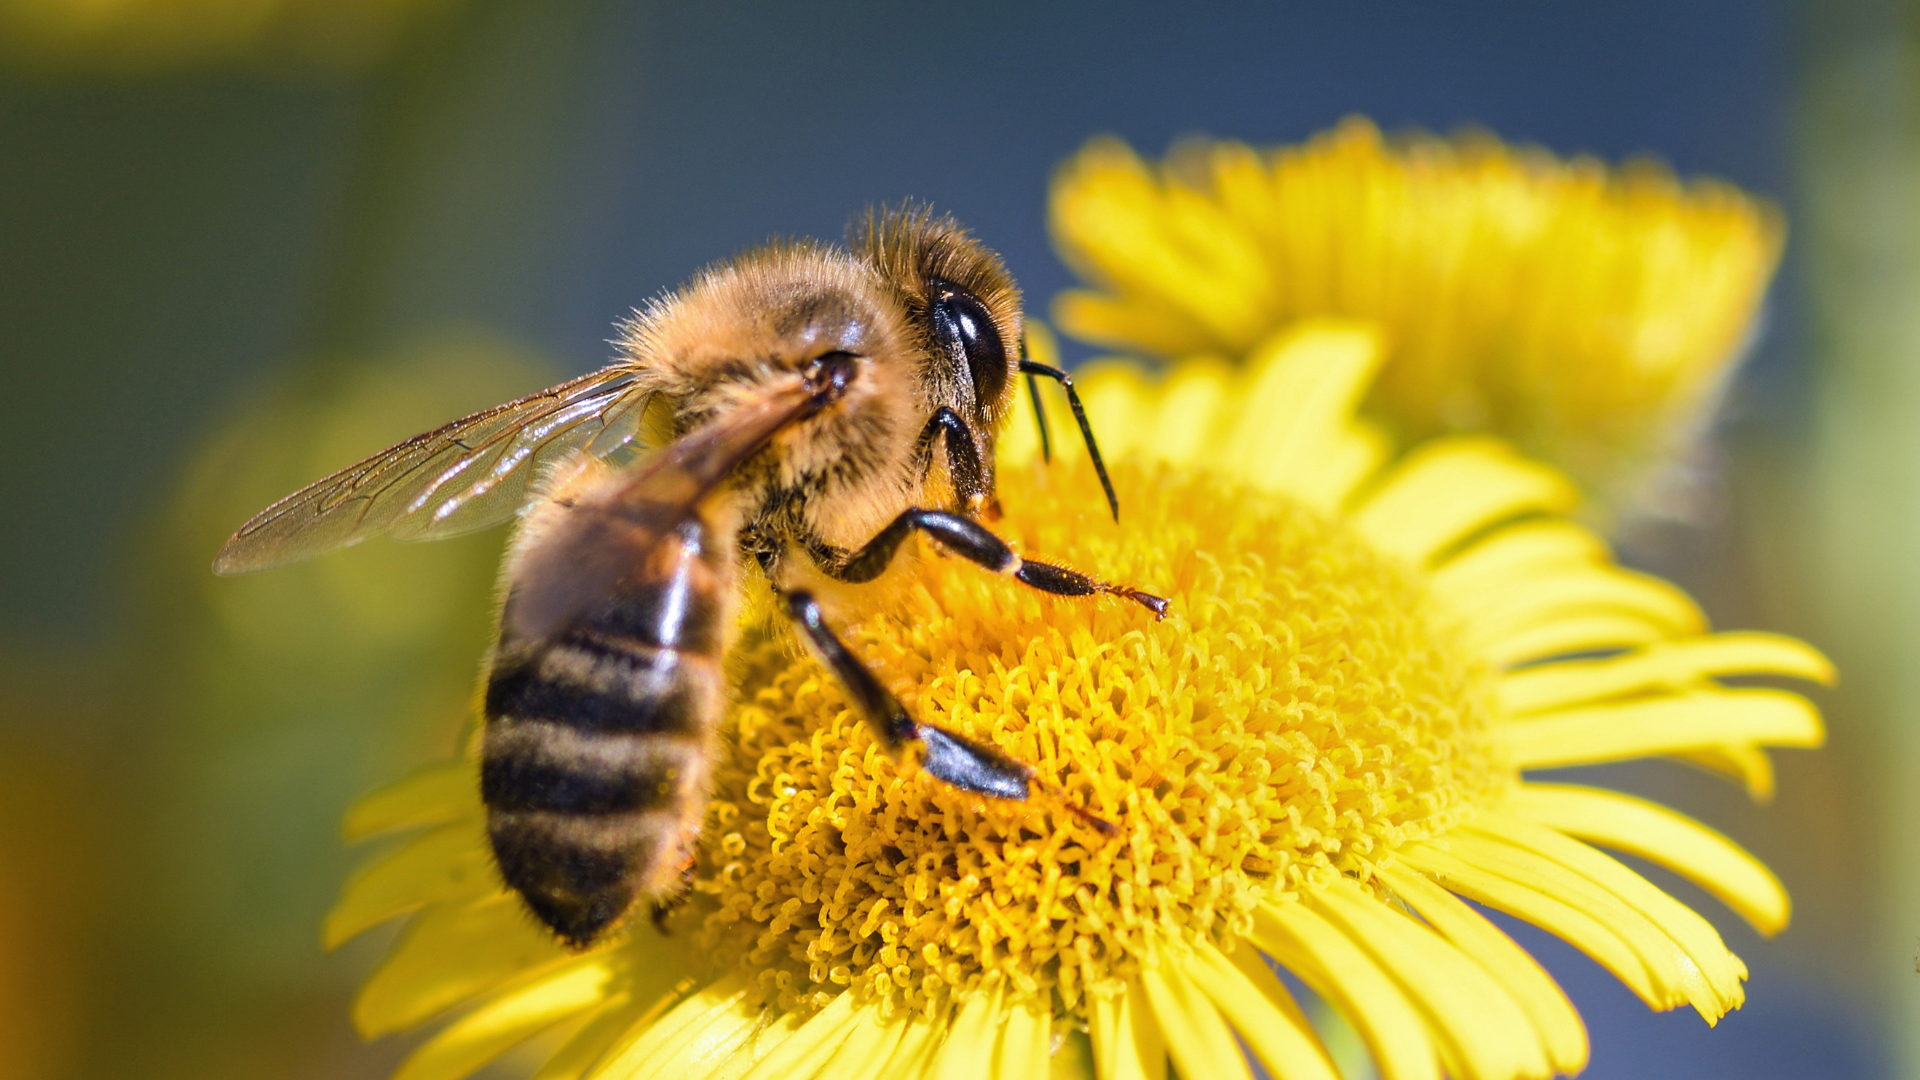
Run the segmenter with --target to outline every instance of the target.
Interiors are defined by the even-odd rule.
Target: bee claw
[[[1145,607],[1155,615],[1157,621],[1165,618],[1170,608],[1171,600],[1140,591],[1131,589],[1116,590]]]

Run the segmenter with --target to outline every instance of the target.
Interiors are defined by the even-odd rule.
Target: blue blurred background
[[[215,582],[206,565],[224,533],[268,500],[397,437],[607,361],[613,320],[715,258],[779,233],[837,237],[860,206],[912,195],[954,212],[1005,255],[1037,311],[1070,280],[1046,240],[1045,199],[1050,171],[1092,134],[1115,132],[1149,154],[1190,133],[1292,143],[1359,112],[1389,129],[1478,127],[1562,153],[1661,157],[1682,174],[1722,176],[1787,208],[1791,236],[1760,348],[1736,387],[1718,434],[1718,480],[1693,522],[1643,526],[1621,539],[1626,557],[1693,589],[1721,626],[1800,632],[1842,663],[1829,750],[1782,755],[1779,797],[1757,809],[1729,786],[1673,765],[1612,769],[1606,779],[1672,802],[1732,834],[1776,866],[1797,900],[1794,927],[1765,943],[1696,890],[1649,872],[1712,917],[1753,970],[1748,1007],[1711,1031],[1692,1014],[1652,1015],[1592,963],[1526,927],[1514,931],[1566,984],[1594,1034],[1592,1077],[1920,1077],[1920,679],[1920,410],[1920,72],[1913,9],[1898,3],[1296,4],[808,5],[590,0],[0,0],[0,753],[0,1077],[382,1077],[406,1051],[406,1037],[360,1044],[345,1006],[381,941],[321,955],[316,927],[341,878],[362,855],[342,848],[334,824],[351,797],[452,746],[482,645],[497,532],[428,549],[375,545],[268,579]]]

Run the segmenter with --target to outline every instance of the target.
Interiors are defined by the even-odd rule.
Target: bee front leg
[[[909,508],[860,549],[837,561],[822,560],[822,568],[837,579],[857,583],[873,580],[883,572],[908,534],[916,530],[924,532],[950,551],[989,570],[1010,575],[1030,587],[1055,595],[1070,596],[1113,595],[1136,601],[1159,617],[1166,616],[1168,600],[1130,587],[1104,582],[1065,566],[1020,558],[1002,539],[977,522],[963,516],[940,511]]]
[[[959,507],[969,513],[979,513],[993,504],[993,480],[982,463],[974,432],[951,407],[941,406],[932,416],[919,437],[916,452],[923,464],[930,464],[934,440],[944,435],[944,446],[950,475]]]
[[[914,741],[923,745],[922,767],[934,777],[957,788],[1000,799],[1026,801],[1034,777],[1030,769],[993,748],[934,725],[916,722],[898,700],[825,624],[819,605],[809,592],[797,591],[782,594],[785,610],[797,626],[810,652],[838,678],[887,750],[897,754]]]

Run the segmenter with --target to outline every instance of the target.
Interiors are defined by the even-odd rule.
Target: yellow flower
[[[1097,290],[1068,291],[1055,302],[1055,318],[1068,333],[1095,343],[1174,358],[1205,354],[1238,359],[1276,330],[1304,317],[1337,316],[1374,320],[1388,336],[1388,358],[1367,405],[1405,438],[1483,429],[1510,439],[1611,499],[1629,496],[1651,468],[1697,433],[1745,345],[1780,251],[1782,228],[1778,213],[1723,183],[1699,182],[1683,188],[1663,168],[1640,162],[1616,172],[1589,158],[1563,162],[1541,151],[1514,150],[1485,135],[1448,141],[1420,135],[1386,142],[1370,123],[1356,119],[1303,145],[1263,154],[1239,143],[1191,143],[1155,169],[1114,139],[1094,141],[1060,171],[1052,195],[1052,226],[1060,252]]]
[[[1115,526],[1085,463],[1041,465],[1030,416],[1016,417],[1002,450],[1003,531],[1021,545],[1174,597],[1164,622],[1128,606],[1051,599],[955,559],[925,557],[847,636],[916,714],[995,743],[1119,828],[1107,838],[1059,802],[997,803],[944,786],[880,751],[831,678],[758,622],[732,665],[738,685],[688,902],[663,938],[640,916],[626,937],[577,955],[556,944],[500,885],[486,851],[473,759],[438,765],[358,805],[348,834],[425,829],[349,883],[325,930],[331,944],[409,912],[413,920],[359,995],[353,1019],[369,1037],[451,1017],[399,1070],[402,1080],[453,1080],[537,1035],[538,1079],[945,1080],[1073,1075],[1115,1080],[1249,1076],[1237,1039],[1278,1078],[1333,1080],[1333,1065],[1272,965],[1290,970],[1352,1021],[1387,1079],[1542,1077],[1579,1070],[1588,1056],[1583,1024],[1548,975],[1460,896],[1538,924],[1576,944],[1659,1010],[1689,1004],[1711,1023],[1742,1002],[1745,969],[1704,919],[1598,848],[1625,850],[1691,878],[1769,935],[1786,924],[1788,899],[1771,873],[1724,837],[1655,804],[1599,789],[1524,780],[1522,772],[1656,755],[1691,760],[1769,790],[1767,745],[1815,746],[1823,735],[1813,707],[1784,690],[1724,687],[1721,677],[1762,674],[1826,681],[1828,664],[1805,644],[1764,634],[1707,632],[1696,606],[1670,585],[1616,567],[1597,538],[1563,518],[1574,497],[1562,476],[1485,437],[1435,439],[1391,460],[1386,438],[1352,411],[1383,358],[1379,333],[1358,324],[1308,324],[1257,347],[1246,367],[1182,363],[1158,383],[1120,366],[1082,380],[1094,421],[1112,451],[1124,514]]]

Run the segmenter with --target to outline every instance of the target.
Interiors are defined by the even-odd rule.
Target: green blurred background
[[[835,235],[862,204],[916,195],[955,212],[1006,255],[1037,307],[1070,281],[1044,238],[1049,170],[1091,134],[1114,131],[1150,153],[1193,131],[1274,143],[1301,139],[1351,112],[1447,132],[1469,122],[1564,153],[1658,154],[1686,174],[1717,174],[1785,205],[1792,232],[1761,345],[1735,389],[1690,521],[1644,522],[1622,539],[1625,556],[1697,592],[1721,626],[1798,632],[1832,652],[1843,668],[1828,751],[1782,755],[1779,797],[1757,809],[1730,787],[1672,765],[1610,769],[1608,779],[1674,803],[1733,834],[1776,866],[1796,897],[1795,927],[1764,943],[1683,883],[1652,875],[1710,915],[1754,969],[1749,1007],[1710,1032],[1692,1014],[1652,1016],[1590,963],[1535,932],[1515,929],[1567,985],[1593,1028],[1593,1077],[1920,1077],[1920,392],[1920,11],[1895,2],[1628,4],[1546,10],[1509,4],[923,6],[650,3],[640,0],[0,0],[0,772],[0,1077],[382,1077],[408,1048],[401,1037],[363,1046],[347,1025],[347,999],[384,944],[377,935],[323,956],[316,929],[338,883],[361,857],[336,839],[349,800],[453,746],[484,641],[498,531],[428,547],[378,543],[269,575],[216,581],[207,564],[225,533],[271,499],[396,438],[605,362],[613,320],[712,259],[774,234]]]

